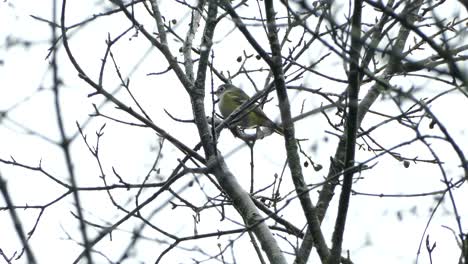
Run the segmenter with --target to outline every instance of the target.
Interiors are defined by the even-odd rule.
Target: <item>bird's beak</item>
[[[218,95],[218,91],[221,89],[217,89],[211,92],[210,93],[210,94],[215,95],[219,96]]]

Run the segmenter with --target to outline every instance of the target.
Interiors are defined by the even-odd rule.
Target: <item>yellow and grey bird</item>
[[[239,107],[245,102],[249,100],[250,98],[244,91],[237,87],[231,84],[221,84],[215,92],[219,100],[218,106],[223,118],[226,118]],[[234,125],[242,128],[246,128],[267,127],[271,129],[278,134],[283,135],[283,129],[274,122],[270,120],[258,105],[254,103],[253,107],[249,107],[246,111],[249,113],[239,113],[242,118],[238,121],[235,121]]]

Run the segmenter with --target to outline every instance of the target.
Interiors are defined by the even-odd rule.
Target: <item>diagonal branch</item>
[[[304,180],[297,144],[295,137],[294,125],[292,121],[290,105],[287,93],[286,88],[282,63],[281,48],[277,32],[276,17],[276,12],[274,8],[272,0],[266,0],[265,5],[267,20],[268,38],[272,53],[272,60],[270,65],[274,78],[274,82],[276,89],[281,112],[282,121],[285,137],[285,146],[287,153],[288,164],[290,169],[293,182],[297,193],[310,230],[314,241],[317,246],[317,251],[323,263],[326,262],[329,256],[329,250],[320,228],[320,223],[317,215],[317,211],[310,198],[307,186]]]

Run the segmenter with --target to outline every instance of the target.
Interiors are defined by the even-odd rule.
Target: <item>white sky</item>
[[[0,98],[0,110],[6,110],[25,98],[31,98],[7,114],[11,119],[56,141],[59,139],[53,104],[48,55],[50,29],[46,24],[33,19],[30,15],[51,19],[50,1],[7,1],[0,3],[0,26],[2,39],[0,76],[2,91]],[[415,260],[420,240],[435,202],[433,197],[411,198],[382,198],[356,195],[352,197],[343,250],[350,250],[352,260],[357,263],[411,263]],[[175,122],[164,113],[164,109],[181,119],[192,119],[189,97],[173,75],[147,76],[150,72],[159,72],[167,69],[167,64],[157,51],[153,50],[144,60],[130,80],[132,92],[154,121],[190,147],[199,142],[195,125]],[[98,116],[84,130],[91,145],[96,143],[96,132],[105,123],[104,136],[101,140],[100,153],[105,170],[111,183],[118,183],[112,172],[112,168],[132,183],[140,182],[151,167],[156,154],[151,148],[158,145],[156,134],[148,129],[124,126]],[[353,188],[357,191],[378,194],[410,194],[445,189],[440,172],[436,165],[416,163],[405,169],[401,163],[387,155],[379,159],[375,168],[362,174],[363,179],[356,182]],[[72,196],[46,210],[31,241],[33,249],[40,263],[71,263],[80,251],[81,247],[66,239],[66,231],[75,239],[81,240],[76,219],[69,213],[74,210]],[[9,160],[11,155],[19,162],[33,166],[41,161],[44,169],[65,181],[68,177],[60,148],[38,137],[20,133],[21,129],[11,122],[3,121],[0,125],[0,159]],[[105,49],[105,42],[108,33],[114,37],[131,25],[121,14],[100,19],[73,33],[71,46],[82,66],[91,78],[96,78]],[[61,99],[68,135],[76,133],[76,122],[82,124],[93,111],[92,103],[100,104],[102,96],[87,97],[94,90],[79,79],[60,46],[59,57],[59,70],[64,83]],[[323,165],[324,169],[316,173],[311,167],[303,168],[308,183],[320,183],[326,174],[338,140],[324,131],[333,131],[322,115],[315,115],[296,124],[297,138],[309,138],[302,146],[315,162]],[[37,205],[47,203],[65,191],[39,173],[1,164],[0,171],[6,182],[16,205]],[[445,226],[457,230],[450,203],[446,200],[436,214],[428,229],[431,242],[438,242],[433,255],[433,263],[457,263],[459,251],[452,233]],[[467,126],[464,119],[468,109],[467,99],[456,92],[442,97],[431,109],[447,127],[455,140],[468,156]],[[255,187],[260,188],[270,184],[275,173],[280,173],[285,159],[283,140],[276,134],[258,142],[255,147]],[[216,58],[215,64],[222,70],[234,72],[239,66],[235,59],[245,50],[251,55],[252,50],[237,31],[231,32],[232,24],[226,23],[219,26],[214,47]],[[219,148],[224,154],[238,148],[227,160],[228,165],[243,187],[248,190],[250,182],[250,150],[226,131],[220,137]],[[99,168],[80,137],[71,144],[79,186],[102,186]],[[125,77],[151,47],[141,34],[130,38],[130,33],[112,49]],[[90,221],[108,224],[122,216],[110,202],[106,193],[82,192],[81,198],[86,207],[92,209],[84,213]],[[161,227],[181,236],[193,234],[193,214],[187,209],[171,210],[169,205],[153,220]],[[371,135],[388,148],[413,137],[414,133],[393,122],[378,129]],[[100,1],[69,1],[67,25],[75,23],[102,11]],[[7,255],[20,249],[8,212],[0,211],[0,247]],[[462,177],[458,159],[447,144],[433,139],[432,144],[442,159],[451,179]],[[219,213],[202,211],[199,233],[239,227],[228,221],[219,222]],[[299,114],[304,101],[305,110],[313,109],[326,102],[320,97],[290,92],[293,116]],[[110,257],[118,257],[126,243],[118,243],[130,235],[125,232],[115,231],[112,242],[105,238],[97,247]],[[166,141],[160,174],[167,178],[182,157],[180,152]],[[411,85],[422,85],[427,92],[418,97],[432,97],[443,89],[442,84],[401,77],[392,81],[408,89]],[[183,36],[188,22],[185,9],[168,7],[168,1],[163,1],[161,10],[171,10],[166,19],[178,19],[176,31]],[[315,89],[320,87],[329,92],[340,93],[344,87],[311,74],[304,77],[306,84]],[[139,251],[138,259],[146,263],[153,263],[161,249],[152,241],[143,241]],[[218,251],[216,243],[227,246],[227,236],[183,243],[183,247],[206,247],[212,255]],[[235,244],[237,263],[251,263],[253,255],[240,253],[253,251],[246,235]],[[330,240],[334,223],[339,189],[322,225],[326,239]],[[286,218],[302,228],[305,222],[296,200],[282,212]],[[319,65],[317,70],[331,73],[338,78],[346,79],[341,63],[329,60]],[[408,157],[430,158],[428,151],[419,143],[397,151]],[[191,263],[192,253],[181,250],[168,254],[162,263]],[[462,202],[468,199],[465,185],[455,192],[465,233],[467,212]],[[199,206],[206,201],[196,184],[180,194]],[[18,46],[5,49],[6,36],[20,37],[24,40],[42,43],[29,48]],[[120,84],[110,62],[104,80],[105,88],[112,90]],[[33,227],[38,211],[18,211],[28,232]],[[109,104],[101,110],[107,115],[134,122],[136,121]],[[372,110],[395,114],[397,110],[391,101],[378,101]],[[280,117],[275,99],[265,106],[265,112],[275,120]],[[237,78],[233,82],[253,95],[254,91],[246,78]],[[318,45],[306,58],[315,60],[328,50]],[[217,190],[201,175],[201,184],[206,192],[216,196]],[[362,127],[368,128],[382,120],[369,113]],[[370,151],[358,150],[357,161],[362,162],[374,156]],[[170,198],[165,195],[142,212],[148,213]],[[282,188],[283,194],[292,190],[292,184],[287,172]],[[128,191],[117,191],[113,193],[124,205],[129,195]],[[265,74],[255,74],[257,87],[263,87]],[[120,227],[123,231],[131,231],[136,220],[131,220]],[[437,129],[429,130],[427,120],[422,125],[422,131],[440,135]],[[420,263],[429,263],[423,242]],[[193,177],[188,175],[174,189],[183,188]],[[122,90],[117,97],[129,103],[129,96]],[[340,121],[333,110],[327,113],[334,123]],[[162,236],[150,230],[146,235],[153,240]],[[211,114],[211,101],[207,94],[207,114]],[[180,45],[171,38],[175,55]],[[277,238],[287,251],[291,251],[282,238]],[[312,191],[313,202],[317,201],[316,191]],[[103,259],[96,257],[97,263],[108,263]],[[146,15],[145,24],[153,25]],[[315,143],[318,147],[315,153],[311,149]],[[246,64],[253,69],[258,63]],[[142,197],[148,197],[153,191],[148,191]],[[363,95],[370,86],[363,86]],[[262,194],[267,196],[271,194],[270,189]],[[17,263],[25,263],[25,256]],[[215,78],[215,87],[221,83]]]

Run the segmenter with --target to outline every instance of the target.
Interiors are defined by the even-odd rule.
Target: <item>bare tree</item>
[[[63,240],[75,242],[70,248],[75,254],[63,259],[70,262],[149,263],[233,263],[249,261],[253,263],[359,263],[369,259],[356,257],[359,246],[349,246],[351,230],[364,234],[370,226],[348,222],[349,218],[361,212],[367,220],[376,218],[365,203],[374,199],[385,199],[384,207],[428,196],[432,202],[417,200],[415,207],[430,208],[430,213],[417,216],[419,231],[407,236],[419,240],[416,251],[409,258],[424,263],[436,263],[438,259],[448,259],[447,251],[437,249],[442,243],[458,254],[459,263],[468,263],[465,193],[468,171],[465,115],[468,83],[465,67],[468,46],[465,39],[467,18],[465,1],[355,1],[346,4],[336,1],[239,1],[213,0],[187,1],[99,1],[89,10],[72,1],[51,1],[52,17],[31,13],[31,25],[49,27],[47,47],[21,32],[11,31],[2,45],[6,55],[2,67],[8,69],[14,62],[7,56],[11,51],[38,52],[46,57],[46,77],[36,87],[2,104],[0,120],[5,132],[1,143],[6,147],[0,157],[0,190],[3,196],[2,221],[10,217],[7,229],[13,226],[19,240],[0,241],[0,254],[6,263],[49,261],[43,252],[47,239],[40,235],[42,229],[54,229]],[[243,88],[252,97],[225,119],[220,117],[214,92],[222,83],[231,83]],[[267,128],[244,129],[236,123],[254,107],[262,107],[272,118],[276,112],[285,136],[274,135]],[[452,241],[435,240],[430,235],[434,220],[441,221]],[[375,181],[384,185],[390,183],[400,188],[375,190]],[[29,142],[28,146],[12,145],[8,142]],[[404,223],[402,212],[397,210],[398,219]]]

